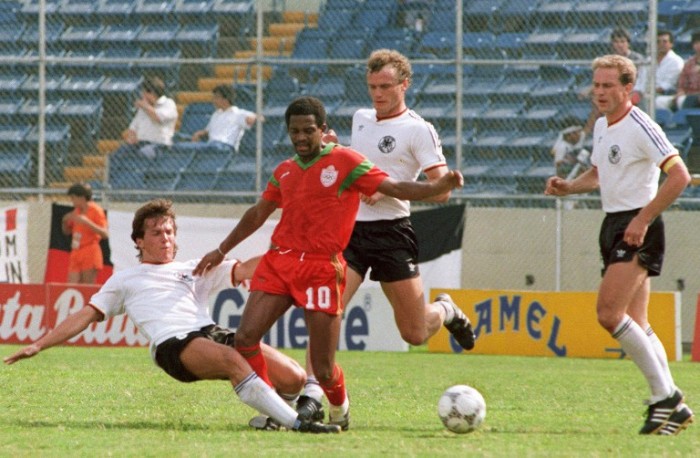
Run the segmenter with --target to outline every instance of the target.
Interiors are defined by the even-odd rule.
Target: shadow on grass
[[[110,422],[98,421],[66,421],[34,420],[26,420],[22,421],[13,421],[11,427],[42,428],[51,428],[82,429],[95,431],[95,429],[114,430],[144,430],[167,431],[214,431],[231,432],[254,431],[246,424],[221,424],[201,423],[203,424],[166,421],[147,421],[143,420],[139,421]]]

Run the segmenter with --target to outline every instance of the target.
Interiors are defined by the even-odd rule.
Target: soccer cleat
[[[446,293],[442,293],[437,296],[435,300],[444,302],[450,305],[454,311],[454,317],[451,322],[445,325],[445,326],[462,348],[466,350],[470,350],[474,348],[475,342],[475,336],[469,319],[463,312],[453,301],[451,297]]]
[[[338,418],[334,418],[332,414],[329,414],[329,425],[336,425],[340,427],[342,431],[346,431],[349,429],[350,419],[349,408],[346,413]]]
[[[657,433],[660,435],[676,435],[688,427],[694,420],[694,415],[691,409],[687,405],[683,403],[673,412],[666,423]]]
[[[337,425],[329,424],[325,424],[318,422],[314,422],[303,420],[298,417],[297,419],[297,423],[294,428],[294,430],[299,432],[306,433],[318,434],[331,433],[341,433],[341,427]]]
[[[669,421],[673,415],[677,410],[681,410],[684,400],[683,395],[680,390],[675,390],[673,394],[667,398],[649,405],[647,412],[647,418],[642,428],[640,429],[639,434],[647,435],[658,434]]]
[[[297,401],[296,410],[300,419],[315,422],[323,421],[324,417],[323,405],[318,401],[306,395],[300,395]]]
[[[263,415],[259,415],[252,418],[249,422],[249,426],[257,430],[272,431],[276,431],[280,429],[280,424],[270,417]]]

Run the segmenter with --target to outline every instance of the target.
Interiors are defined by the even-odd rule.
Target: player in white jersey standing
[[[361,202],[350,242],[343,254],[347,262],[347,282],[342,301],[347,305],[370,269],[370,279],[379,282],[394,311],[395,320],[403,340],[413,345],[422,345],[444,325],[463,348],[469,350],[474,347],[474,334],[469,320],[446,293],[438,295],[432,303],[425,303],[423,286],[418,267],[418,249],[416,237],[409,219],[411,203],[377,193],[371,196],[361,196]],[[381,49],[372,52],[368,59],[366,69],[367,86],[374,108],[360,109],[354,114],[352,122],[351,147],[361,153],[396,180],[416,181],[422,171],[429,180],[436,180],[449,172],[438,136],[433,126],[407,107],[405,95],[411,84],[412,71],[410,61],[396,50]],[[306,418],[323,419],[320,401],[323,394],[313,376],[309,376],[304,395],[300,397],[297,411]],[[450,192],[428,199],[432,202],[446,202],[450,196]],[[307,374],[313,373],[307,361]]]
[[[200,380],[230,380],[235,392],[244,403],[275,419],[278,424],[300,432],[322,433],[339,432],[339,426],[314,423],[298,418],[298,414],[263,379],[259,378],[245,360],[233,347],[234,333],[215,324],[208,312],[207,299],[210,292],[234,286],[244,279],[249,279],[258,262],[257,258],[241,263],[235,260],[225,261],[208,269],[205,275],[193,276],[192,272],[199,260],[180,262],[173,260],[177,251],[175,214],[169,201],[159,199],[149,202],[137,210],[132,225],[132,238],[139,252],[140,265],[115,273],[90,300],[88,305],[70,315],[55,328],[35,342],[3,360],[7,364],[12,364],[19,360],[35,356],[41,351],[64,342],[80,333],[92,323],[113,316],[126,313],[150,343],[152,357],[157,365],[172,377],[181,382],[192,382]],[[261,349],[266,358],[272,384],[291,401],[302,389],[305,379],[304,370],[293,360],[265,344]]]
[[[660,275],[665,247],[664,227],[661,215],[683,191],[690,181],[690,176],[676,149],[669,141],[660,127],[648,115],[632,104],[630,97],[636,78],[636,67],[629,58],[608,54],[593,61],[593,100],[603,116],[596,121],[593,132],[592,167],[573,181],[554,176],[547,180],[545,194],[557,196],[589,192],[599,188],[605,217],[599,235],[600,249],[604,268],[597,301],[597,321],[618,341],[646,378],[651,392],[646,420],[639,434],[677,434],[693,422],[693,413],[685,403],[683,393],[676,387],[669,368],[665,349],[648,322],[648,308],[650,292],[650,277]],[[667,174],[664,184],[658,186],[661,169]]]

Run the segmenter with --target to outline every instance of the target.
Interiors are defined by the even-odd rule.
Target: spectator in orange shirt
[[[103,258],[99,240],[108,238],[106,215],[101,207],[92,200],[92,192],[89,185],[75,184],[68,189],[68,194],[72,201],[74,209],[63,217],[62,224],[63,233],[72,236],[67,282],[72,283],[79,283],[92,284],[96,282],[97,274],[103,267]]]

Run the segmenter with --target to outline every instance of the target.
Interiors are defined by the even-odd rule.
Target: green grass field
[[[174,381],[152,364],[146,349],[81,348],[58,347],[14,365],[0,367],[0,457],[75,456],[194,456],[198,457],[243,456],[462,456],[466,455],[508,457],[539,456],[698,456],[700,452],[700,421],[676,437],[638,436],[643,417],[647,386],[631,361],[430,354],[420,349],[406,353],[379,353],[339,352],[338,360],[344,368],[352,402],[352,428],[343,434],[318,436],[286,432],[261,432],[251,430],[246,424],[254,412],[238,400],[227,382],[203,382],[184,384]],[[481,391],[487,402],[487,417],[481,428],[472,434],[458,435],[445,431],[436,414],[436,402],[444,389],[455,384],[470,384]],[[672,370],[691,407],[700,413],[700,364],[686,361],[672,364]],[[0,345],[0,355],[5,356],[19,347]],[[287,352],[301,362],[304,358],[300,351]]]

